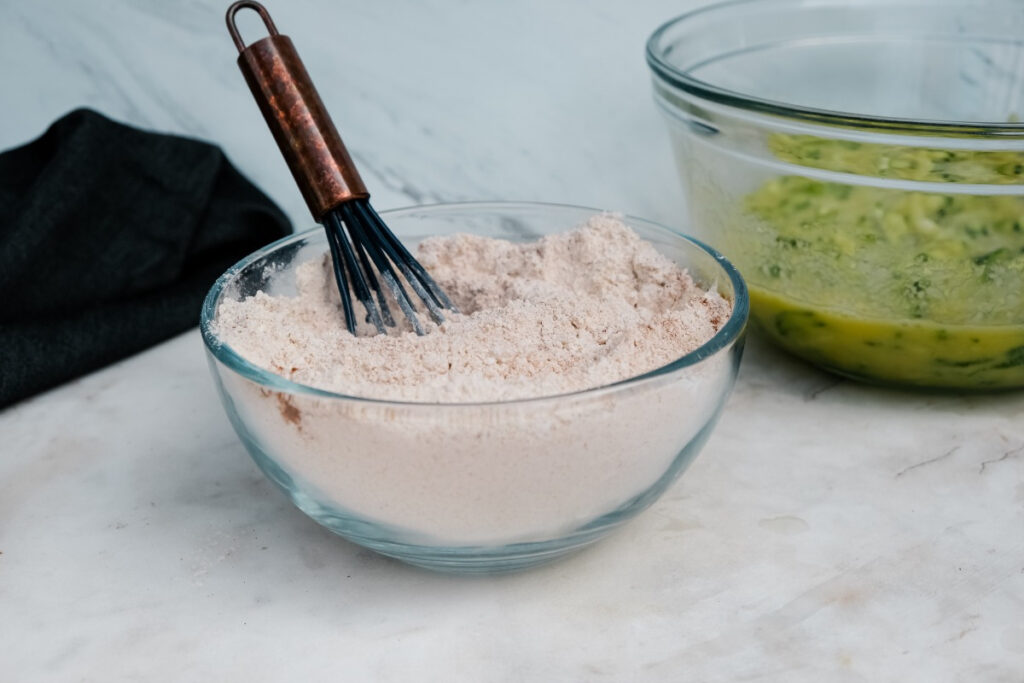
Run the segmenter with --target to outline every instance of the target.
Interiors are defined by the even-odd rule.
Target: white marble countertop
[[[861,387],[809,369],[752,339],[735,393],[716,433],[691,469],[655,506],[618,533],[576,556],[524,574],[463,579],[416,570],[351,545],[308,520],[264,479],[236,439],[214,394],[197,331],[0,413],[0,681],[224,680],[469,681],[1023,681],[1024,677],[1024,394],[943,397]],[[642,44],[655,25],[695,3],[683,1],[466,3],[452,0],[269,2],[281,30],[294,38],[381,208],[455,200],[522,199],[600,206],[684,226],[684,204],[661,121],[650,99]],[[305,210],[237,70],[222,18],[225,2],[104,0],[3,3],[0,24],[0,149],[27,141],[72,107],[88,105],[127,122],[213,140],[305,228]]]

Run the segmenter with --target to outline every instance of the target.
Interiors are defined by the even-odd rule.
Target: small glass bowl
[[[283,239],[243,259],[218,279],[203,303],[201,326],[212,373],[230,421],[258,466],[309,517],[352,542],[415,565],[452,572],[495,572],[520,569],[546,562],[597,540],[650,505],[679,476],[705,443],[733,386],[741,356],[748,305],[745,285],[735,269],[716,252],[693,240],[654,223],[628,217],[628,224],[705,286],[714,287],[735,306],[730,320],[704,346],[646,374],[607,386],[557,396],[492,403],[435,404],[376,400],[338,394],[299,384],[255,366],[218,339],[212,327],[221,300],[246,298],[261,290],[274,294],[294,293],[296,266],[327,251],[325,233],[318,228]],[[481,203],[428,206],[383,213],[386,223],[411,247],[427,236],[464,233],[524,241],[571,229],[599,211],[580,207],[517,203]]]
[[[752,319],[757,329],[782,347],[825,368],[864,381],[908,386],[983,390],[1024,386],[1024,124],[1024,6],[1015,0],[814,0],[740,0],[703,8],[668,22],[652,34],[647,47],[656,101],[666,115],[688,202],[693,233],[720,249],[740,269],[750,286]]]

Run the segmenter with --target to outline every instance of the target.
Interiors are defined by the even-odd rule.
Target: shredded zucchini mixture
[[[732,234],[733,243],[722,246],[734,257],[751,284],[755,321],[783,346],[832,369],[876,381],[952,387],[1024,386],[1024,196],[973,195],[888,189],[815,180],[799,176],[773,178],[747,197],[742,210],[754,220],[754,231]],[[940,183],[1024,184],[1024,153],[948,151],[860,144],[800,136],[774,135],[769,145],[778,158],[798,165],[869,176]]]

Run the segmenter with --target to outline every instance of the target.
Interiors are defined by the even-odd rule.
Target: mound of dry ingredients
[[[411,332],[389,335],[349,334],[344,326],[339,297],[328,255],[297,267],[298,296],[272,296],[261,292],[243,301],[225,300],[219,307],[215,333],[247,360],[297,382],[340,393],[383,399],[438,402],[494,401],[559,394],[612,383],[658,368],[691,351],[710,339],[731,316],[731,304],[714,292],[703,291],[686,273],[611,214],[593,216],[586,224],[570,232],[548,236],[531,243],[517,243],[469,235],[430,238],[419,245],[417,257],[461,310],[420,337]]]

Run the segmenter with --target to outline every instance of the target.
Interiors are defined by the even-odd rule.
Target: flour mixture
[[[345,329],[329,255],[297,268],[298,296],[290,297],[260,294],[242,301],[224,300],[218,312],[217,335],[251,362],[300,383],[345,394],[372,398],[425,402],[482,402],[547,396],[606,385],[656,369],[697,348],[712,337],[729,318],[732,305],[717,294],[703,290],[685,272],[611,214],[593,216],[583,227],[526,244],[469,235],[430,238],[419,245],[417,257],[460,309],[440,325],[429,325],[425,337],[408,331],[376,336],[369,325],[354,337]]]

